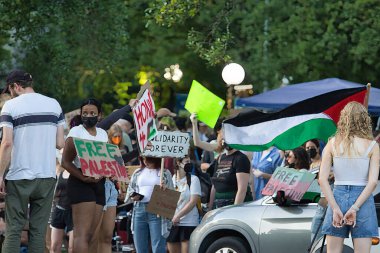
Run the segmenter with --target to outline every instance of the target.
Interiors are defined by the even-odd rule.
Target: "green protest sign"
[[[77,138],[73,138],[74,143],[78,157],[80,162],[83,175],[97,178],[102,177],[116,177],[118,181],[129,182],[128,174],[126,169],[118,146],[111,144],[103,142],[86,140]]]
[[[191,88],[189,92],[185,107],[190,113],[197,113],[198,119],[207,125],[212,128],[214,127],[225,104],[225,101],[214,94],[207,89],[195,80],[193,80]]]

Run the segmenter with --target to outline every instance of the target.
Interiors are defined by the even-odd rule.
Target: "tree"
[[[327,77],[338,77],[362,83],[369,81],[376,83],[379,78],[379,64],[376,60],[379,53],[379,45],[380,36],[375,32],[379,30],[379,17],[380,3],[374,0],[326,1],[322,0],[310,1],[295,0],[289,1],[276,0],[254,1],[229,0],[221,1],[192,1],[166,1],[155,1],[150,10],[151,19],[162,25],[170,26],[178,22],[193,22],[188,37],[188,43],[198,54],[212,65],[221,64],[225,61],[233,60],[242,64],[245,68],[247,75],[246,81],[251,82],[260,90],[278,86],[283,76],[292,76],[295,83],[299,82],[319,79]],[[192,15],[178,15],[186,11]]]

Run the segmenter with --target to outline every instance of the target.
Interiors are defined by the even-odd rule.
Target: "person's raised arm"
[[[115,122],[121,118],[125,117],[127,114],[128,116],[131,111],[133,106],[136,104],[137,100],[135,99],[131,99],[129,102],[129,104],[113,112],[97,124],[97,127],[101,128],[107,131]]]
[[[197,115],[193,113],[190,117],[191,123],[192,121],[193,138],[194,144],[195,146],[207,151],[214,151],[218,148],[218,144],[216,143],[214,144],[202,141],[201,140],[199,136],[198,129],[198,124]]]

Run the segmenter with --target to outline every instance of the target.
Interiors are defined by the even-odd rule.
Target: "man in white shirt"
[[[2,252],[7,253],[19,252],[20,244],[20,236],[25,224],[29,219],[29,238],[28,251],[34,253],[44,252],[45,236],[53,195],[56,179],[55,167],[56,163],[56,148],[61,149],[64,145],[64,119],[61,107],[56,100],[35,92],[32,86],[32,75],[20,70],[15,70],[8,75],[6,81],[6,87],[3,92],[10,92],[12,99],[6,102],[1,110],[0,125],[3,129],[3,137],[0,148],[0,194],[5,194],[5,208],[7,229],[3,246]],[[5,177],[4,175],[7,168],[9,168]],[[28,213],[28,203],[31,209]]]

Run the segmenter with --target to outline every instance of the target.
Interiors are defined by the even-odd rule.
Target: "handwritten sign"
[[[133,113],[136,130],[137,137],[140,151],[144,150],[149,140],[155,136],[157,132],[155,121],[155,107],[154,102],[150,93],[148,89],[146,89],[143,94],[141,98],[137,104],[133,109]]]
[[[285,192],[285,196],[291,199],[299,202],[312,183],[316,175],[306,171],[302,172],[291,168],[278,167],[273,174],[269,181],[265,187],[262,191],[262,195],[273,195],[276,191],[282,190]]]
[[[115,176],[118,181],[129,182],[128,174],[123,161],[120,151],[116,145],[111,144],[103,142],[86,140],[81,139],[77,138],[73,138],[74,143],[81,166],[81,168],[83,175],[97,178],[103,176],[108,177]]]
[[[158,131],[156,136],[152,139],[146,148],[143,154],[146,156],[157,157],[175,157],[180,158],[188,155],[189,143],[190,137],[188,133],[184,133],[177,131],[169,132],[171,131]]]
[[[166,189],[165,190],[161,189],[159,185],[155,185],[154,188],[152,195],[146,210],[149,212],[162,216],[169,219],[172,219],[175,213],[177,207],[177,203],[179,199],[180,195],[180,192],[174,190]]]
[[[214,94],[203,86],[197,81],[193,80],[191,88],[189,92],[188,97],[186,101],[185,108],[191,113],[197,113],[198,119],[207,125],[212,128],[214,127],[225,104],[225,101]]]

